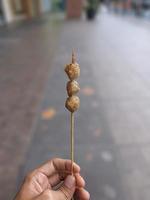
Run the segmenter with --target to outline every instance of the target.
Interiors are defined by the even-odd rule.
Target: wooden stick
[[[74,153],[74,112],[79,108],[80,104],[80,100],[78,96],[75,95],[80,91],[79,84],[75,81],[80,75],[80,68],[78,64],[76,61],[74,53],[72,51],[72,62],[65,67],[65,71],[67,74],[69,79],[70,79],[67,84],[66,89],[67,89],[68,97],[66,101],[65,106],[70,112],[71,113],[70,118],[70,150],[71,168],[71,175],[75,175],[73,173]],[[73,198],[71,199],[73,200]]]
[[[73,169],[74,155],[74,113],[71,112],[71,121],[70,119],[71,123],[70,130],[70,134],[71,144],[70,142],[71,146],[71,150],[70,155],[72,164],[71,167],[71,173],[73,176]]]
[[[70,119],[71,123],[70,129],[71,131],[70,130],[71,136],[70,134],[71,137],[71,175],[73,175],[73,169],[74,155],[74,113],[71,112],[71,121]],[[74,200],[74,197],[72,197],[72,200]]]

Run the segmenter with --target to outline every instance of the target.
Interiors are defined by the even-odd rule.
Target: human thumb
[[[75,177],[71,175],[68,175],[65,180],[61,187],[60,186],[59,190],[56,191],[54,195],[56,197],[53,199],[58,200],[71,200],[71,198],[72,198],[75,191]]]

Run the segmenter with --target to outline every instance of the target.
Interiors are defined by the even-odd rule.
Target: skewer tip
[[[72,63],[75,63],[76,61],[74,50],[72,52]]]

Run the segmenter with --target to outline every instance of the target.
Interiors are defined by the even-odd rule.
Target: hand
[[[85,183],[84,179],[80,176],[80,168],[77,164],[73,163],[73,174],[75,175],[69,175],[71,170],[71,161],[57,158],[51,160],[45,164],[31,172],[25,179],[25,180],[22,186],[15,199],[16,200],[70,200],[74,195],[74,199],[79,200],[89,200],[90,196],[88,192],[84,189]]]

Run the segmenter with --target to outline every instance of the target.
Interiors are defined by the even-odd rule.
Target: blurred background
[[[67,77],[64,71],[64,66],[71,62],[72,49],[75,49],[77,61],[81,68],[81,75],[79,81],[81,89],[80,93],[81,107],[75,114],[75,161],[81,165],[82,174],[87,182],[86,186],[91,194],[91,200],[150,200],[150,58],[150,0],[24,0],[0,0],[0,7],[0,189],[0,199],[9,200],[13,198],[25,175],[40,164],[54,157],[70,158],[70,135],[69,131],[70,119],[70,113],[63,107],[67,97],[66,90]]]

